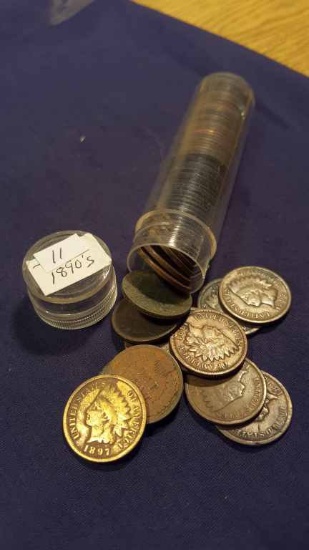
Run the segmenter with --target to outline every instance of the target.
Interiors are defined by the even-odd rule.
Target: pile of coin
[[[83,383],[70,397],[64,413],[64,433],[71,448],[86,459],[97,462],[108,462],[122,457],[134,448],[142,437],[146,425],[160,421],[173,411],[179,402],[184,388],[187,400],[196,413],[216,425],[221,434],[239,443],[259,445],[271,442],[280,437],[289,426],[292,414],[292,405],[288,393],[279,381],[269,374],[260,370],[247,356],[247,335],[257,331],[262,324],[278,320],[288,311],[291,301],[290,291],[283,279],[271,271],[261,267],[242,267],[227,274],[223,279],[210,282],[198,295],[198,308],[193,308],[190,294],[179,293],[152,272],[138,271],[127,274],[123,280],[122,290],[125,297],[115,307],[112,317],[112,325],[115,331],[124,341],[126,349],[118,354],[104,367],[99,375]]]
[[[287,429],[290,423],[292,414],[292,404],[288,393],[279,381],[269,374],[261,371],[247,356],[247,336],[257,331],[263,324],[275,321],[285,315],[291,305],[291,296],[289,288],[283,279],[268,269],[257,267],[241,267],[230,272],[221,280],[216,279],[203,288],[198,297],[198,309],[193,312],[179,330],[173,334],[170,340],[172,351],[190,373],[186,378],[185,391],[188,402],[197,413],[207,420],[216,424],[221,434],[240,443],[251,445],[259,445],[269,443],[279,438]]]

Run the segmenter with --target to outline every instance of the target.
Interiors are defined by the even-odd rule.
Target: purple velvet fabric
[[[238,549],[307,548],[308,538],[308,496],[309,488],[308,449],[309,410],[308,403],[308,172],[309,81],[304,77],[239,46],[124,0],[99,0],[62,25],[51,27],[46,24],[45,2],[3,1],[0,6],[1,211],[2,265],[1,310],[1,496],[0,537],[2,549],[44,550],[95,549]],[[279,272],[291,286],[294,302],[285,320],[257,333],[249,342],[249,355],[261,368],[279,378],[289,391],[295,408],[289,433],[275,444],[258,449],[243,447],[223,439],[210,424],[199,419],[188,407],[184,398],[171,418],[148,430],[138,449],[121,462],[103,466],[84,462],[70,451],[62,435],[62,412],[69,395],[84,380],[95,375],[122,347],[112,332],[109,318],[91,328],[74,332],[59,331],[42,323],[33,312],[21,277],[21,263],[26,250],[38,239],[57,230],[84,229],[104,238],[112,252],[119,283],[126,270],[126,260],[135,224],[155,180],[156,174],[198,81],[208,73],[224,70],[235,72],[247,79],[256,93],[256,108],[218,249],[208,277],[215,278],[240,265],[261,265]]]

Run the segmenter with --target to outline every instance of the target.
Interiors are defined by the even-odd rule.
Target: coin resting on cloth
[[[244,332],[235,320],[224,314],[211,310],[203,310],[199,309],[191,312],[184,324],[174,333],[170,339],[171,348],[177,359],[190,371],[197,374],[211,377],[227,375],[231,373],[239,367],[246,357],[247,349],[247,339]]]
[[[118,335],[123,339],[129,342],[138,344],[156,342],[164,339],[177,328],[177,323],[173,321],[164,321],[148,317],[144,315],[132,304],[124,299],[118,303],[114,309],[111,320],[113,328]]]
[[[217,427],[222,434],[235,442],[247,445],[262,445],[270,443],[278,439],[285,433],[289,426],[291,421],[293,409],[291,400],[287,391],[281,383],[273,376],[263,371],[266,383],[266,396],[264,404],[260,413],[254,420],[236,427],[230,428],[225,428]]]
[[[176,361],[169,353],[158,347],[150,345],[137,345],[126,349],[115,356],[106,366],[103,372],[126,377],[133,382],[141,391],[146,403],[147,423],[153,423],[163,419],[175,408],[181,397],[183,389],[183,379],[181,370]]]
[[[253,362],[246,358],[242,367],[237,373],[230,377],[218,380],[209,380],[200,377],[189,375],[186,378],[185,389],[186,396],[193,409],[201,416],[210,421],[226,425],[232,425],[247,421],[253,418],[260,412],[266,397],[266,385],[265,380],[261,372]]]
[[[286,314],[291,304],[291,293],[287,284],[280,276],[268,269],[254,266],[245,266],[233,270],[226,275],[220,283],[219,292],[220,299],[224,307],[234,316],[243,321],[251,323],[268,323],[279,319]]]
[[[137,445],[143,434],[146,423],[146,408],[144,399],[139,389],[133,382],[119,376],[109,374],[97,376],[85,381],[72,393],[65,407],[63,418],[63,428],[66,441],[74,452],[85,459],[94,462],[109,462],[119,459],[130,452]]]
[[[125,276],[122,282],[122,290],[125,297],[139,310],[144,314],[153,317],[161,319],[177,319],[189,312],[192,305],[192,297],[189,295],[180,294],[159,278],[155,273],[143,271],[132,271]]]
[[[198,296],[198,307],[200,308],[213,309],[222,313],[231,314],[224,310],[219,300],[219,287],[222,279],[216,279],[211,281],[203,287]],[[252,324],[247,324],[238,319],[236,319],[238,323],[243,329],[246,335],[252,334],[258,331],[260,327]]]

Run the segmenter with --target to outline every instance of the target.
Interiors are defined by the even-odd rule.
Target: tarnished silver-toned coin
[[[226,425],[233,425],[248,421],[254,417],[260,412],[266,397],[266,385],[265,380],[261,372],[253,362],[246,358],[242,367],[237,373],[230,377],[222,379],[212,380],[190,375],[186,377],[185,392],[188,400],[193,409],[201,416],[209,421]]]
[[[222,279],[217,279],[210,281],[207,285],[203,287],[199,294],[197,303],[199,308],[210,308],[220,312],[230,314],[226,310],[225,312],[219,300],[219,287]],[[260,327],[244,323],[242,320],[237,319],[237,321],[244,331],[246,335],[252,334],[258,331]]]
[[[227,375],[231,373],[239,367],[245,359],[247,351],[247,339],[245,334],[237,322],[233,320],[230,316],[208,309],[199,309],[192,311],[184,324],[174,333],[170,339],[171,348],[177,359],[190,371],[197,374],[212,377]]]
[[[225,428],[217,427],[222,434],[232,440],[242,444],[256,446],[270,443],[278,439],[285,433],[289,426],[291,421],[293,409],[291,400],[287,391],[284,387],[276,378],[263,371],[266,383],[266,398],[262,409],[259,415],[252,421],[233,428]]]
[[[286,314],[291,304],[291,295],[289,287],[281,277],[268,269],[254,266],[244,266],[230,272],[222,279],[219,289],[219,297],[224,307],[234,316],[243,321],[251,323],[268,323],[277,320]]]
[[[125,276],[122,282],[122,290],[125,297],[140,311],[144,314],[153,317],[161,319],[176,319],[182,317],[189,312],[192,304],[192,298],[190,294],[185,295],[179,293],[163,281],[154,272],[140,271],[132,271]]]

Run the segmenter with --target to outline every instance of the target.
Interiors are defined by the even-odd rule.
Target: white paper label
[[[90,247],[76,234],[74,234],[69,237],[46,248],[32,255],[36,258],[43,269],[48,272],[52,271],[86,251]]]
[[[76,235],[81,241],[83,251],[76,256],[76,246],[72,247],[71,258],[66,245],[64,249],[67,259],[58,266],[58,256],[56,257],[57,263],[57,267],[50,271],[45,270],[37,258],[37,253],[35,259],[27,262],[28,269],[44,294],[46,296],[65,288],[107,267],[111,264],[111,257],[106,253],[92,234],[88,233],[80,237]],[[48,268],[49,264],[50,256],[48,256],[48,260],[45,264],[46,255],[43,255],[43,265]],[[41,252],[44,252],[54,247],[49,247]],[[56,244],[66,243],[67,239]],[[58,245],[57,249],[58,253],[60,249]],[[64,253],[62,248],[62,255]]]

